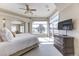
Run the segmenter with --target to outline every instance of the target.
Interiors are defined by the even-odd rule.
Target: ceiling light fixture
[[[18,8],[24,10],[25,10],[24,14],[28,13],[32,14],[34,13],[32,12],[37,10],[35,9],[30,8],[30,6],[26,4],[25,7],[26,8]]]
[[[47,11],[50,11],[49,7],[50,6],[46,5]]]

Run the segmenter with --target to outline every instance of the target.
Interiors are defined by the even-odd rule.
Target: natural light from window
[[[47,34],[47,21],[34,21],[32,24],[32,33],[35,34]]]

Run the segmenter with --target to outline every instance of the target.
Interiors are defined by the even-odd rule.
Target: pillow
[[[7,40],[12,40],[14,38],[12,33],[11,32],[8,28],[6,28],[4,29],[5,33],[5,36]]]
[[[5,28],[3,28],[1,32],[3,33],[1,34],[2,36],[3,41],[9,41],[13,39],[14,38],[12,34],[9,29]]]
[[[3,42],[2,34],[0,30],[0,42]]]
[[[16,35],[15,36],[16,33],[15,32],[11,32],[14,38]]]
[[[1,29],[0,32],[0,42],[7,41],[7,40],[3,32],[2,31]]]

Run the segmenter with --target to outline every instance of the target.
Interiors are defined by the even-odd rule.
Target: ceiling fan
[[[33,11],[36,11],[36,9],[32,9],[28,6],[30,5],[28,5],[26,3],[25,8],[18,8],[24,10],[25,10],[24,14],[29,13],[33,14],[32,10]]]

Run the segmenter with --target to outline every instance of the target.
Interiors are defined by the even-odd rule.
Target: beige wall
[[[3,12],[4,11],[0,11],[0,28],[4,27],[3,26],[2,19],[5,18],[6,20],[6,27],[10,29],[11,31],[11,21],[15,20],[19,20],[25,22],[25,32],[28,32],[28,30],[31,34],[32,32],[32,21],[37,21],[42,20],[42,21],[46,20],[47,22],[47,19],[45,18],[30,18],[32,19],[28,18],[25,18],[11,14]],[[30,23],[30,25],[27,24]]]
[[[31,21],[30,20],[29,18],[24,18],[20,16],[17,16],[13,14],[10,14],[6,12],[0,10],[0,30],[3,26],[3,25],[2,21],[4,17],[6,20],[6,27],[10,29],[11,31],[11,21],[15,20],[19,20],[25,22],[26,24],[26,28],[25,26],[26,29],[25,32],[29,31],[27,30],[28,28],[27,29],[28,24],[27,23]]]
[[[25,23],[25,32],[28,32],[28,23]]]
[[[6,20],[6,24],[5,22],[7,28],[11,30],[11,24],[9,20]],[[1,18],[0,21],[0,29],[3,28],[3,23]]]
[[[72,5],[66,8],[60,12],[60,21],[62,21],[68,19],[72,19],[73,21],[74,26],[74,30],[70,31],[68,31],[68,35],[71,36],[72,36],[76,39],[74,39],[74,44],[75,48],[74,46],[75,50],[75,55],[79,55],[79,4],[72,4]],[[64,34],[66,32],[61,30],[59,32],[60,34]]]

